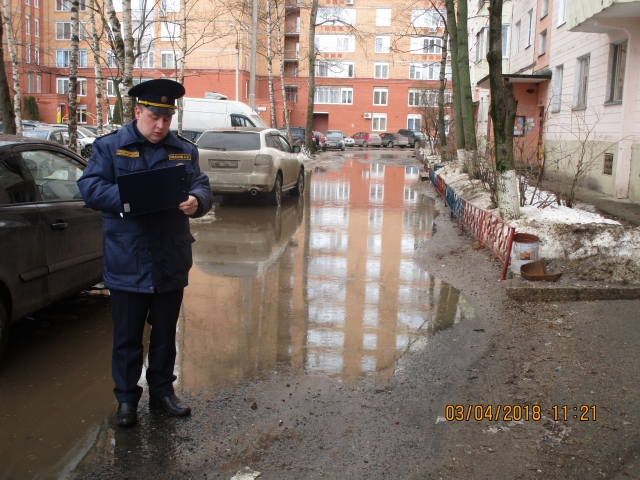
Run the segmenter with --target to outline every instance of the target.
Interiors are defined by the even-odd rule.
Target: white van
[[[183,97],[183,116],[182,123],[183,135],[193,141],[204,131],[210,128],[225,127],[269,127],[260,116],[247,105],[239,101]],[[178,126],[178,115],[174,114],[171,124],[171,131],[177,132]]]

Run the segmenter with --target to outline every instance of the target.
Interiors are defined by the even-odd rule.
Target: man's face
[[[169,130],[172,118],[172,115],[160,115],[155,113],[143,106],[137,105],[135,107],[135,114],[137,121],[137,127],[140,133],[148,140],[152,143],[158,143],[166,136]]]

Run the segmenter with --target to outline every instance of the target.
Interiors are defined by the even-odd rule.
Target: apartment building
[[[317,53],[314,125],[316,130],[339,129],[352,133],[359,131],[396,131],[400,128],[420,129],[423,125],[422,110],[436,104],[444,26],[443,17],[431,4],[416,7],[411,4],[384,3],[379,0],[346,0],[342,3],[322,2],[318,10],[315,47]],[[203,97],[210,91],[249,103],[252,37],[249,9],[232,7],[218,0],[188,3],[187,39],[188,55],[185,59],[185,85],[188,96]],[[12,0],[11,9],[19,62],[21,94],[36,96],[42,120],[52,122],[67,122],[68,83],[71,42],[70,0]],[[132,24],[136,45],[134,83],[154,78],[175,77],[180,62],[182,17],[181,4],[176,0],[162,0],[156,4],[132,0]],[[283,24],[272,37],[275,106],[278,125],[284,124],[284,108],[278,50],[278,44],[283,46],[284,90],[292,125],[306,124],[308,88],[309,5],[289,0],[283,10]],[[81,27],[78,78],[78,124],[95,124],[96,116],[94,57],[90,45],[89,13],[86,0],[80,2]],[[270,116],[266,25],[262,20],[257,30],[255,108],[268,123]],[[120,72],[110,45],[101,37],[101,68],[111,109],[115,103]],[[115,0],[116,12],[122,12],[122,1]],[[450,77],[450,67],[447,62],[446,73]]]
[[[560,178],[573,177],[579,162],[587,168],[585,185],[597,191],[640,202],[640,99],[638,94],[640,66],[640,1],[598,0],[524,0],[514,2],[509,73],[506,78],[516,83],[516,96],[519,102],[516,130],[531,152],[534,144],[538,143],[537,158],[544,163],[547,174]]]

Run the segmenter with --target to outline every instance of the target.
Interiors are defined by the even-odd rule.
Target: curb
[[[506,287],[507,296],[515,300],[532,302],[549,301],[568,301],[591,300],[631,300],[640,299],[640,287],[623,287],[619,286],[609,287],[597,287],[577,286],[573,287],[543,286],[538,287],[530,286],[524,287]]]

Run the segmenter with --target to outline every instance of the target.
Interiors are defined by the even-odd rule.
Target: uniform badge
[[[165,103],[169,100],[168,99],[166,96],[162,96],[161,98],[161,102],[164,103]]]
[[[116,151],[116,155],[119,156],[123,156],[129,158],[139,158],[140,155],[138,151],[130,151],[121,149],[117,149]]]
[[[191,155],[189,154],[169,154],[168,157],[169,160],[186,160],[191,161]]]

